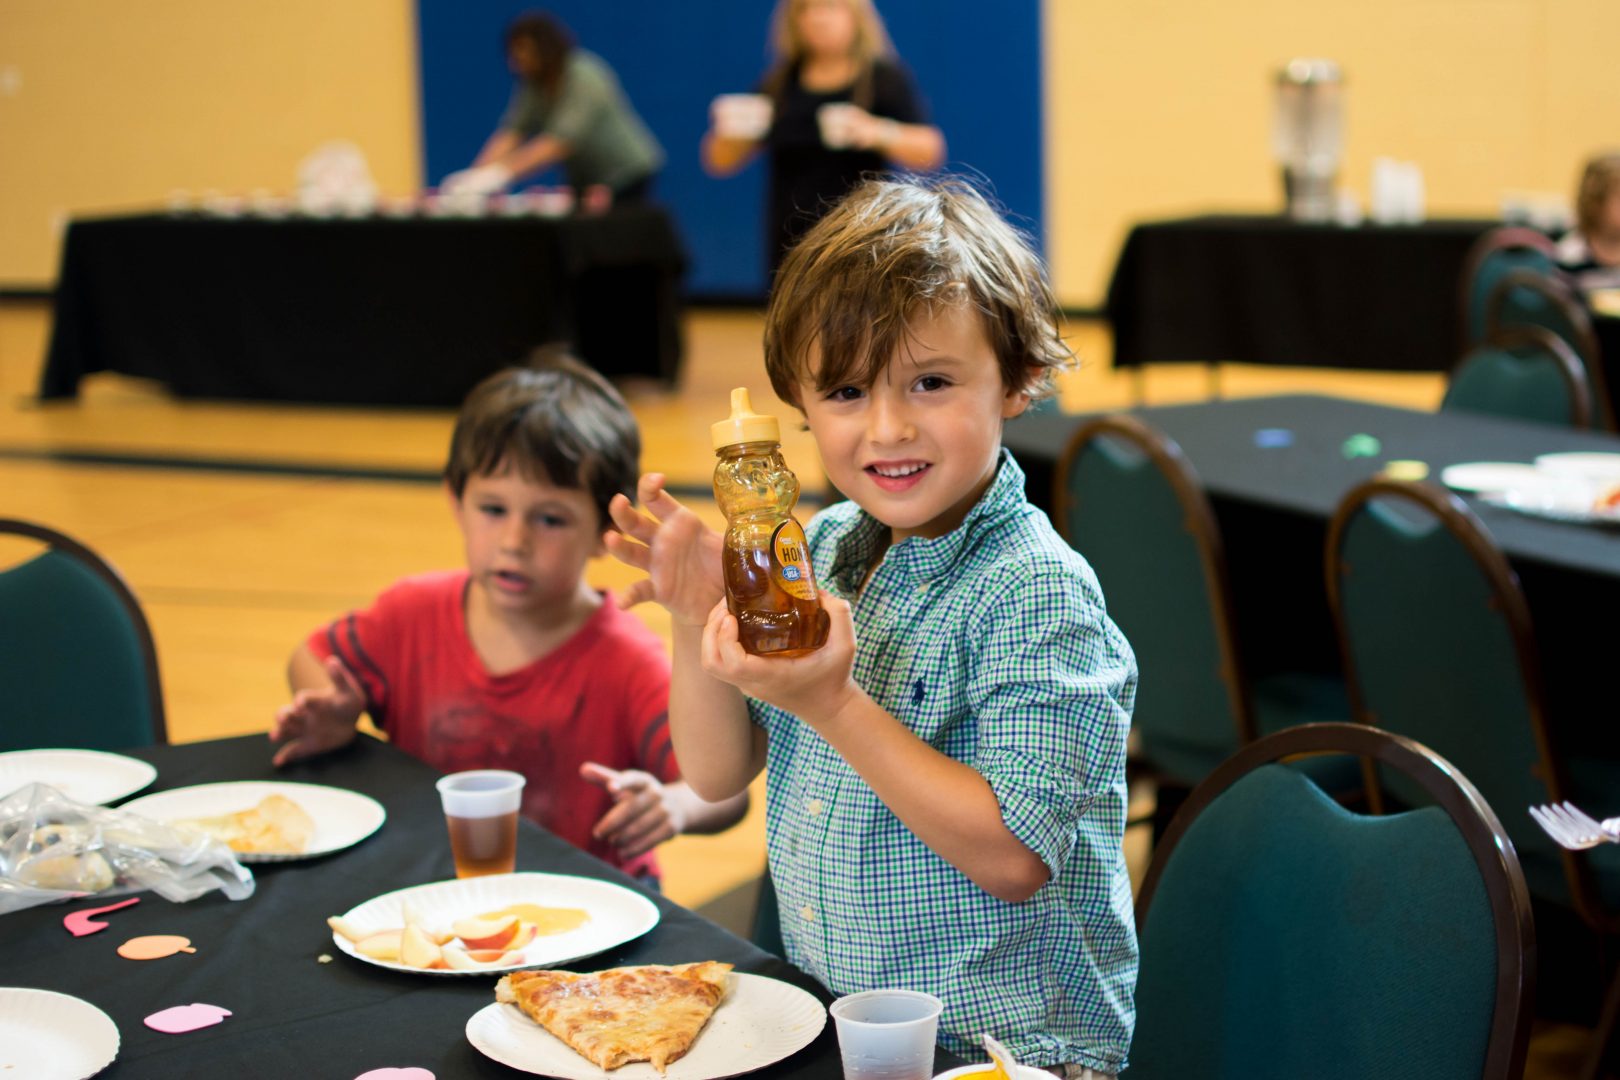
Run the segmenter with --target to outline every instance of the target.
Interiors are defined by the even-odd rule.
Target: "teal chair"
[[[1529,1034],[1535,965],[1535,942],[1529,895],[1502,826],[1473,785],[1450,764],[1416,742],[1357,724],[1305,725],[1260,739],[1217,768],[1190,796],[1157,847],[1135,907],[1142,955],[1136,1000],[1138,1020],[1126,1075],[1132,1079],[1363,1080],[1374,1076],[1444,1080],[1506,1080],[1522,1076]],[[1356,754],[1404,776],[1428,794],[1430,806],[1397,815],[1366,816],[1341,807],[1301,772],[1274,764],[1295,754]]]
[[[1545,234],[1525,226],[1504,226],[1485,233],[1473,245],[1465,258],[1460,285],[1460,289],[1464,350],[1485,340],[1487,332],[1486,308],[1489,296],[1503,276],[1514,271],[1527,271],[1544,276],[1554,276],[1557,267],[1556,244]]]
[[[1134,417],[1119,415],[1091,421],[1072,436],[1057,462],[1053,503],[1056,528],[1097,572],[1109,613],[1128,638],[1137,658],[1141,677],[1133,717],[1133,765],[1164,787],[1190,789],[1221,761],[1258,736],[1304,722],[1348,719],[1349,709],[1342,680],[1296,672],[1249,680],[1239,650],[1224,551],[1212,508],[1190,463],[1175,442]],[[1337,791],[1359,787],[1360,769],[1349,760],[1312,766],[1338,773],[1317,778]]]
[[[1515,573],[1483,524],[1455,494],[1433,485],[1374,480],[1360,485],[1343,497],[1330,526],[1327,551],[1328,586],[1356,719],[1423,742],[1457,766],[1502,816],[1532,894],[1544,902],[1573,910],[1595,933],[1612,938],[1620,934],[1620,852],[1612,845],[1576,854],[1557,847],[1528,816],[1527,806],[1565,800],[1601,805],[1620,791],[1620,764],[1573,762],[1561,753],[1557,730],[1549,723],[1530,613]],[[1610,971],[1610,996],[1592,1047],[1593,1068],[1607,1048],[1620,1006],[1620,971]],[[1367,792],[1375,807],[1386,800],[1418,806],[1424,795],[1398,776],[1385,776]]]
[[[95,552],[60,532],[29,522],[0,518],[0,533],[44,544],[44,551],[0,573],[0,709],[0,750],[58,747],[113,750],[167,743],[167,730],[153,639],[141,606],[117,572]]]
[[[1577,428],[1590,427],[1593,413],[1592,393],[1581,361],[1565,341],[1540,326],[1500,326],[1491,337],[1468,352],[1452,372],[1440,407],[1441,411],[1465,411]]]
[[[1615,431],[1615,420],[1610,407],[1599,344],[1589,313],[1574,289],[1560,277],[1528,271],[1513,271],[1501,276],[1486,299],[1486,340],[1490,340],[1508,327],[1535,326],[1548,330],[1567,344],[1580,360],[1595,403],[1591,426],[1603,430]]]

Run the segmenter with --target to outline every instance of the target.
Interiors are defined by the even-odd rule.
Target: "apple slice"
[[[402,934],[399,956],[399,961],[408,966],[426,969],[434,967],[442,958],[441,947],[418,925],[413,923],[406,926]]]
[[[485,970],[503,966],[497,962],[505,954],[498,950],[483,950],[469,951],[453,943],[442,948],[442,956],[446,967],[452,970]]]
[[[365,938],[374,935],[376,931],[360,927],[352,921],[339,916],[334,916],[327,919],[328,927],[342,937],[356,944]]]
[[[525,948],[539,936],[539,929],[534,923],[523,922],[519,931],[510,941],[506,943],[505,948],[508,952],[520,951]]]
[[[397,929],[377,932],[365,937],[354,943],[355,951],[361,955],[373,959],[391,962],[399,961],[401,955],[403,931]]]
[[[453,924],[452,931],[468,949],[487,949],[504,950],[518,934],[522,924],[516,915],[507,915],[498,919],[468,918],[459,920]]]
[[[406,927],[414,924],[419,926],[429,939],[437,945],[443,945],[453,940],[456,935],[441,928],[430,925],[426,920],[422,918],[420,913],[410,902],[404,902],[402,906],[402,919]]]

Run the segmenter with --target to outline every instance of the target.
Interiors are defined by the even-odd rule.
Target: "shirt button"
[[[807,921],[814,921],[815,917],[815,911],[812,906],[807,904],[800,908],[800,915]]]
[[[821,800],[812,797],[806,805],[806,809],[812,817],[819,816],[823,810],[823,804]]]
[[[929,583],[925,581],[917,583],[916,590],[919,593],[926,593],[929,589]]]

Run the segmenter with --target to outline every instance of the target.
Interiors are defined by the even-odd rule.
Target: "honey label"
[[[773,557],[772,573],[776,583],[784,592],[799,599],[812,601],[816,599],[816,592],[803,530],[796,520],[790,519],[781,523],[772,534],[771,549]]]

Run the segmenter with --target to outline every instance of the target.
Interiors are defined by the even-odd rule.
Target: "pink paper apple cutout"
[[[116,904],[77,911],[65,916],[63,922],[66,929],[75,937],[81,937],[96,933],[107,928],[110,923],[94,920],[93,916],[115,911],[139,903],[139,897],[132,897]]]
[[[435,1080],[435,1075],[427,1069],[416,1067],[398,1068],[386,1067],[368,1071],[355,1078],[355,1080]]]
[[[232,1015],[231,1011],[215,1005],[195,1003],[188,1005],[170,1007],[146,1017],[144,1023],[155,1030],[166,1033],[180,1034],[219,1024],[226,1017]]]

